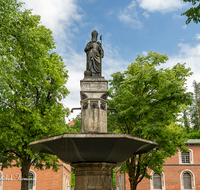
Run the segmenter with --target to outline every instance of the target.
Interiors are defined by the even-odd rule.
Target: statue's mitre
[[[90,34],[93,36],[98,36],[98,32],[95,30]]]

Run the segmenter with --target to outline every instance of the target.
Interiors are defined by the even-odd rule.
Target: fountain
[[[131,136],[131,135],[115,133],[107,133],[107,91],[108,81],[101,76],[101,61],[104,55],[101,43],[97,41],[98,34],[96,30],[92,32],[92,40],[86,46],[85,50],[87,57],[87,63],[86,70],[84,73],[84,79],[80,81],[81,87],[80,96],[81,94],[81,133],[73,134],[75,133],[62,134],[42,139],[37,140],[29,144],[38,152],[56,155],[59,159],[75,168],[75,190],[88,190],[90,189],[109,190],[113,189],[112,180],[113,168],[127,160],[132,154],[140,154],[148,152],[157,146],[157,143],[147,140]],[[73,109],[79,109],[78,107]]]

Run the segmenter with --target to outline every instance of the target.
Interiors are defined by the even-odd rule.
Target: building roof
[[[70,127],[71,127],[75,124],[73,120],[67,125]]]
[[[200,139],[190,139],[184,144],[200,144]]]

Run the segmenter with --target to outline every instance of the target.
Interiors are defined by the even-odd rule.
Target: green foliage
[[[183,122],[182,120],[184,130],[189,134],[191,132],[198,131],[199,129],[198,116],[196,102],[193,98],[193,100],[192,104],[185,109],[183,113]]]
[[[199,130],[198,114],[196,103],[195,99],[192,104],[189,108],[189,114],[188,115],[190,116],[191,128],[196,131],[197,130]]]
[[[68,132],[71,133],[80,133],[81,131],[81,114],[78,114],[75,119],[74,117],[72,120],[74,123],[73,125],[68,125],[70,126],[67,125]]]
[[[199,139],[200,137],[199,133],[200,125],[200,83],[193,81],[194,93],[193,100],[191,105],[187,107],[183,114],[183,128],[185,129],[187,137],[190,139]],[[188,127],[189,125],[189,129]]]
[[[116,168],[114,168],[113,171],[113,189],[116,189]]]
[[[193,83],[194,91],[194,103],[193,114],[194,118],[193,116],[194,120],[193,119],[192,123],[195,123],[193,124],[197,126],[194,128],[199,129],[200,129],[200,83],[197,83],[194,79]]]
[[[73,126],[72,126],[75,131],[79,133],[81,132],[81,114],[78,114],[74,120],[73,118],[74,124]]]
[[[74,168],[71,168],[71,187],[74,188],[75,188],[75,175]]]
[[[183,120],[184,128],[187,134],[188,132],[189,134],[190,130],[191,130],[189,121],[188,116],[187,109],[185,109],[183,113]]]
[[[127,70],[122,73],[118,72],[111,75],[109,94],[111,98],[108,103],[109,107],[116,108],[118,113],[109,112],[108,122],[112,126],[114,130],[119,130],[124,133],[157,142],[159,146],[150,152],[142,155],[132,155],[131,159],[126,161],[121,169],[128,172],[132,190],[136,188],[137,184],[145,177],[149,178],[150,177],[147,172],[147,167],[159,173],[162,172],[162,165],[164,164],[164,160],[177,153],[177,146],[184,150],[184,143],[186,139],[183,135],[183,130],[181,125],[177,124],[179,114],[185,109],[186,105],[191,104],[191,93],[186,92],[186,88],[184,87],[187,77],[191,75],[190,68],[185,68],[185,64],[176,64],[173,68],[161,69],[156,68],[161,64],[164,63],[169,59],[166,55],[162,55],[156,52],[149,52],[147,56],[142,56],[138,55],[135,62],[128,66]]]
[[[0,0],[0,63],[1,65],[0,76],[0,159],[2,168],[12,166],[22,167],[22,177],[28,173],[24,171],[34,163],[36,168],[43,169],[45,164],[46,169],[51,167],[55,170],[59,169],[57,157],[36,152],[29,146],[29,143],[38,139],[66,132],[65,119],[69,112],[59,101],[67,96],[69,92],[65,86],[68,78],[67,71],[61,57],[57,53],[52,51],[55,47],[51,31],[40,24],[40,16],[36,15],[32,15],[30,10],[20,11],[21,3],[17,3],[17,0]]]
[[[192,19],[194,23],[198,24],[200,21],[200,2],[195,8],[195,6],[199,0],[182,0],[185,2],[191,2],[193,7],[192,7],[185,12],[181,14],[181,16],[185,15],[187,17],[186,24],[189,24],[191,21]]]

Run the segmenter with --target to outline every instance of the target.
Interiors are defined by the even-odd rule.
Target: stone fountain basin
[[[38,152],[56,155],[60,159],[66,163],[71,164],[83,162],[105,162],[118,164],[123,162],[127,160],[132,154],[138,154],[147,153],[158,145],[157,143],[147,140],[131,136],[131,135],[115,133],[83,133],[75,134],[72,133],[68,134],[62,134],[42,139],[37,140],[29,144]]]

